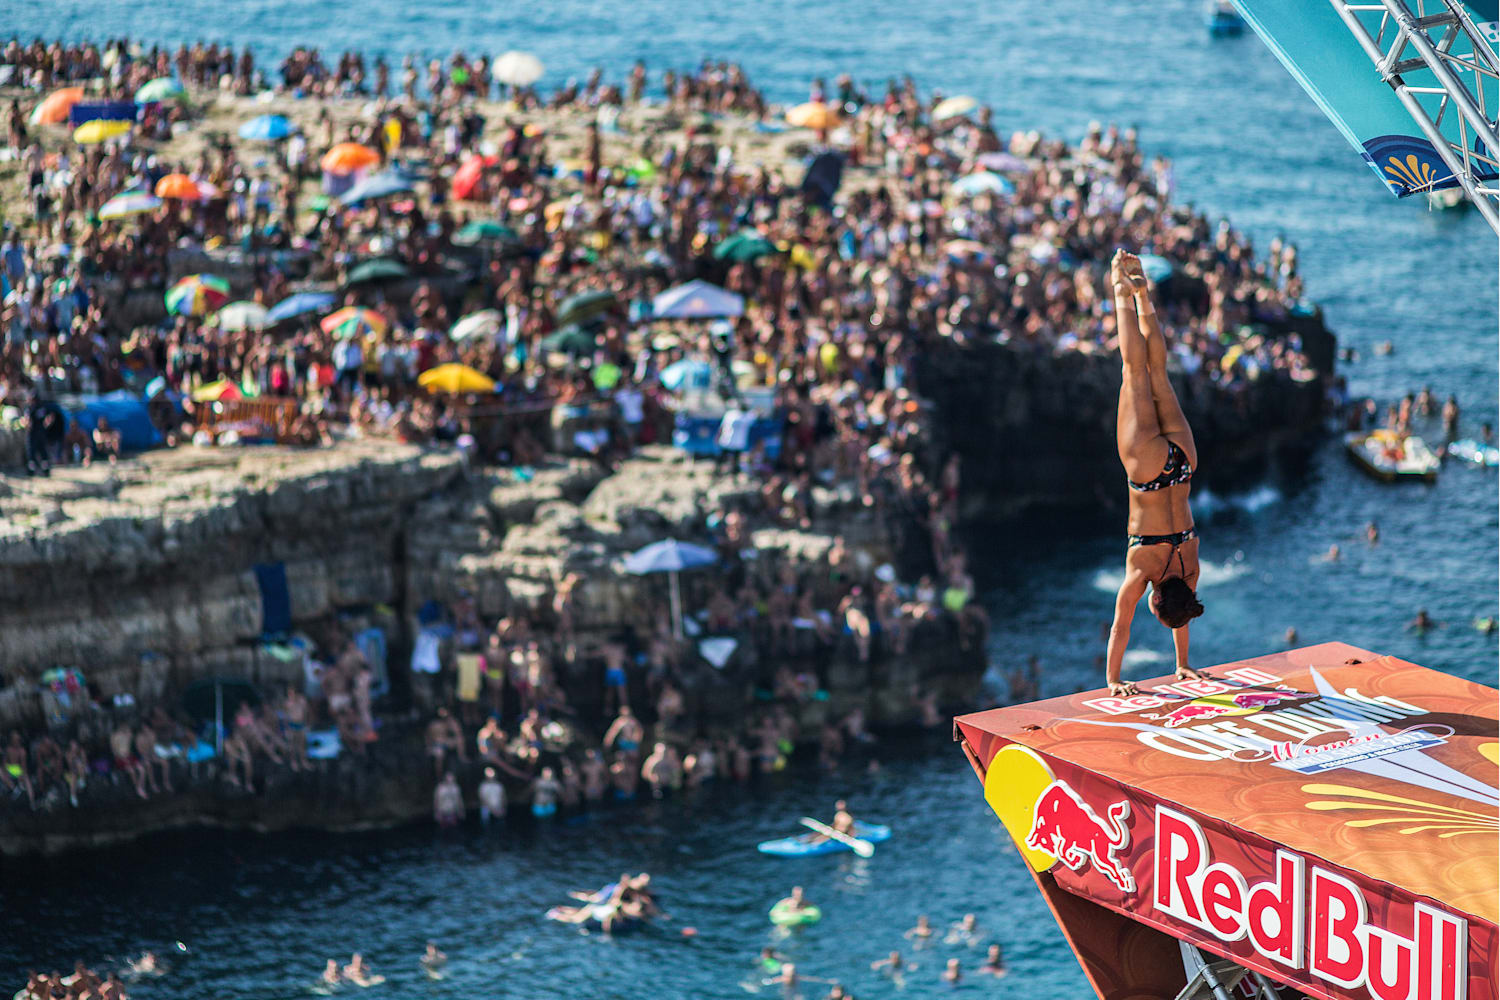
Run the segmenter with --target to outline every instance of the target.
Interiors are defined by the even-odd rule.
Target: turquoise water
[[[28,966],[99,962],[181,939],[193,950],[169,979],[135,988],[139,998],[303,996],[325,959],[361,948],[391,980],[375,997],[541,996],[737,996],[768,930],[764,910],[796,881],[825,909],[823,922],[779,945],[808,975],[846,980],[861,997],[947,995],[936,974],[954,948],[925,953],[902,991],[866,971],[925,910],[941,925],[972,910],[1005,946],[1010,977],[962,989],[996,996],[1083,997],[1089,990],[957,750],[941,740],[882,752],[880,777],[788,778],[753,796],[714,795],[540,832],[440,837],[425,829],[349,838],[182,835],[77,861],[0,866],[0,986]],[[1079,136],[1092,118],[1138,124],[1146,149],[1173,157],[1180,195],[1267,240],[1280,231],[1299,245],[1307,287],[1361,361],[1346,368],[1354,392],[1389,397],[1430,383],[1438,394],[1457,393],[1472,429],[1496,412],[1495,238],[1474,213],[1436,213],[1392,199],[1255,38],[1209,41],[1196,0],[1143,3],[929,4],[919,11],[862,0],[705,5],[659,0],[622,4],[561,0],[523,7],[384,0],[339,12],[314,2],[50,2],[9,8],[0,31],[99,38],[127,31],[175,43],[204,33],[258,45],[263,59],[304,41],[376,52],[529,49],[545,60],[552,84],[602,63],[618,78],[638,55],[655,71],[708,57],[737,59],[778,100],[803,100],[810,77],[848,71],[872,85],[895,73],[992,102],[1002,125]],[[1301,468],[1287,468],[1256,492],[1201,504],[1207,615],[1195,625],[1195,662],[1209,664],[1278,648],[1289,625],[1307,642],[1340,639],[1493,684],[1497,646],[1469,623],[1496,610],[1496,480],[1492,472],[1450,467],[1435,487],[1390,488],[1359,477],[1332,441]],[[1047,695],[1092,683],[1121,554],[1119,539],[1028,535],[989,540],[975,557],[989,582],[996,670],[1041,655]],[[626,869],[656,872],[676,920],[658,933],[613,941],[578,935],[539,917],[568,888],[598,886]],[[822,813],[848,791],[859,814],[893,824],[897,836],[866,863],[848,856],[775,862],[754,854],[755,841],[792,832],[796,815]],[[1167,665],[1165,630],[1140,628],[1127,673],[1147,677]],[[431,935],[454,957],[447,981],[424,980],[415,959]],[[1419,638],[1402,626],[1423,605],[1447,625]],[[1354,540],[1371,518],[1383,529],[1378,547]],[[1316,561],[1334,540],[1346,551],[1337,564]],[[1376,359],[1371,346],[1389,338],[1396,353]],[[701,932],[690,944],[676,934],[683,924]],[[964,949],[968,969],[983,957]]]

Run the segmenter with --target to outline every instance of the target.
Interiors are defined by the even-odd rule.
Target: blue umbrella
[[[984,193],[1009,196],[1015,193],[1014,183],[998,174],[986,171],[982,171],[963,176],[953,183],[952,188],[955,193],[968,197]]]
[[[267,114],[259,116],[244,123],[238,130],[239,137],[248,140],[273,141],[286,138],[297,131],[297,127],[285,116],[278,114]]]
[[[1165,281],[1174,273],[1174,266],[1168,259],[1155,254],[1143,253],[1139,255],[1144,274],[1154,283],[1160,283]]]
[[[682,638],[682,612],[679,579],[679,571],[710,565],[718,561],[714,551],[705,547],[670,539],[666,539],[648,545],[626,557],[624,566],[629,572],[639,575],[663,572],[669,573],[671,605],[674,633],[677,638]]]
[[[662,385],[669,390],[675,392],[687,386],[702,389],[708,388],[712,382],[712,368],[707,362],[695,359],[682,359],[671,364],[662,370],[659,380]]]
[[[338,297],[332,293],[322,292],[305,292],[292,295],[273,306],[267,314],[267,322],[275,324],[304,314],[327,311],[336,301]]]
[[[356,205],[366,201],[412,191],[414,180],[400,171],[389,170],[377,173],[364,178],[353,185],[341,196],[340,201],[346,205]]]
[[[744,301],[743,297],[701,280],[695,280],[670,289],[656,296],[653,301],[653,319],[688,319],[738,317],[744,313]]]

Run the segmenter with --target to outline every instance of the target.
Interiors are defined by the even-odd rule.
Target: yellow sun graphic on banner
[[[1047,871],[1056,864],[1056,857],[1025,846],[1034,818],[1035,804],[1042,793],[1055,778],[1043,759],[1028,748],[1015,744],[1009,744],[996,753],[985,772],[984,791],[986,801],[1002,822],[1021,854],[1036,872]]]

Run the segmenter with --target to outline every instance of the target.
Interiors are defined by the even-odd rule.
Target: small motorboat
[[[1242,34],[1246,26],[1244,19],[1231,3],[1221,0],[1212,0],[1205,14],[1205,25],[1212,37],[1234,37]]]
[[[1412,480],[1435,481],[1440,465],[1440,460],[1421,438],[1415,435],[1400,435],[1393,431],[1383,429],[1367,433],[1357,432],[1345,436],[1345,447],[1351,459],[1368,473],[1385,482]]]

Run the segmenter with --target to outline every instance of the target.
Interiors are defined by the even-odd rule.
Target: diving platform
[[[1500,691],[1397,659],[1335,642],[1207,668],[1208,680],[1149,680],[1130,698],[1094,691],[958,717],[954,734],[1100,1000],[1189,997],[1345,1000],[1491,1000],[1497,993],[1497,923],[1500,919]]]

